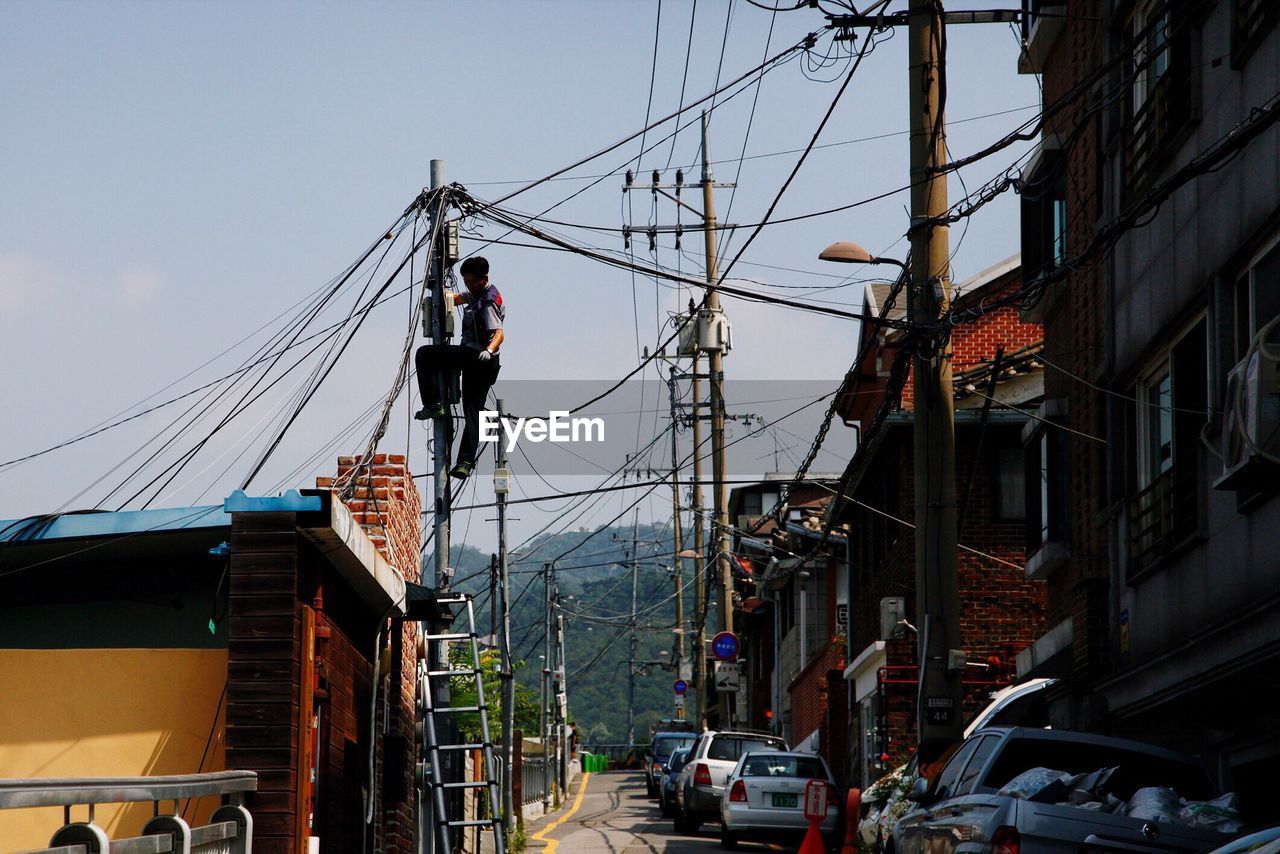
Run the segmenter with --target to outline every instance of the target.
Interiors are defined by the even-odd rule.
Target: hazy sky
[[[262,338],[200,367],[338,275],[396,218],[429,180],[429,160],[443,158],[446,178],[490,198],[596,151],[678,107],[683,82],[687,103],[736,77],[826,23],[817,9],[774,14],[741,1],[663,2],[652,103],[648,109],[657,2],[87,2],[0,2],[0,322],[7,406],[0,427],[0,462],[38,451],[124,412],[177,380],[155,403],[233,370]],[[494,245],[482,249],[509,307],[502,381],[603,380],[625,375],[687,293],[562,253]],[[776,69],[713,112],[710,147],[719,181],[739,183],[716,197],[721,221],[758,223],[828,107],[849,64],[843,58],[823,68],[810,56]],[[868,55],[774,217],[833,208],[902,186],[907,178],[906,37],[898,32]],[[857,311],[863,292],[816,255],[828,243],[847,238],[902,257],[907,198],[901,194],[845,212],[764,229],[732,273],[790,297],[840,302]],[[407,306],[404,298],[375,311],[253,489],[310,485],[339,451],[308,460],[390,387],[405,334]],[[955,156],[970,153],[1032,115],[1039,98],[1035,78],[1016,74],[1017,40],[1006,25],[956,26],[949,31],[949,143]],[[0,467],[0,519],[95,505],[130,469],[113,469],[178,414],[172,407],[25,464]],[[735,380],[839,380],[852,356],[856,323],[728,299],[735,344],[725,370]],[[173,506],[220,501],[244,476],[292,384],[291,379],[223,432],[156,503]],[[538,212],[631,160],[643,180],[657,167],[670,182],[678,165],[697,179],[697,124],[640,158],[640,140],[510,201],[519,211]],[[952,233],[956,282],[1018,251],[1017,200],[1010,195]],[[604,179],[554,211],[556,219],[602,226],[675,222],[673,204],[623,195],[621,175]],[[406,432],[402,402],[383,447],[410,453],[415,472],[429,471],[424,431]],[[662,237],[659,262],[700,276],[701,241],[691,233],[679,257]],[[1016,147],[962,172],[971,189],[1027,151]],[[528,494],[591,486],[592,477],[520,478]],[[549,513],[523,504],[512,527],[516,543],[549,521]],[[494,543],[489,511],[457,523],[480,549]],[[621,249],[617,233],[559,230],[601,247]],[[578,524],[607,522],[624,505],[618,494]],[[670,494],[661,492],[642,508],[642,519],[668,516]],[[488,465],[461,500],[489,501]],[[340,444],[346,454],[364,447],[367,423]],[[802,454],[813,429],[794,428],[794,455]],[[836,426],[832,442],[847,455],[850,430]],[[186,451],[208,430],[194,429],[173,448]],[[819,457],[816,469],[840,469],[839,453]],[[746,237],[738,231],[723,251],[732,258]],[[646,442],[656,429],[652,414],[639,431]],[[639,240],[636,259],[651,262],[646,241]],[[668,136],[669,124],[647,136],[647,144]]]

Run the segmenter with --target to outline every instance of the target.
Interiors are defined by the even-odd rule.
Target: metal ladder
[[[496,854],[505,854],[504,824],[502,814],[502,798],[499,789],[480,664],[479,647],[475,626],[472,596],[466,594],[452,593],[437,596],[437,602],[443,606],[464,604],[466,613],[466,631],[461,633],[427,634],[423,638],[429,645],[433,642],[470,642],[472,667],[464,669],[430,670],[430,658],[424,663],[419,687],[421,698],[423,741],[429,757],[427,782],[432,791],[434,828],[440,847],[439,854],[449,854],[453,849],[451,845],[452,830],[456,828],[481,827],[493,831]],[[435,716],[478,712],[481,730],[481,741],[477,743],[439,744]],[[483,781],[446,782],[443,778],[442,752],[467,750],[482,750],[485,765]],[[446,791],[483,789],[487,792],[490,817],[483,819],[449,820],[446,808]],[[475,680],[477,706],[436,706],[433,689],[436,680],[447,680],[459,677],[467,677]],[[448,656],[442,666],[449,668]]]

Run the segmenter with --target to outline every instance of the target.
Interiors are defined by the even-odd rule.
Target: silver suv
[[[692,747],[677,783],[674,825],[677,832],[694,833],[705,819],[719,817],[721,798],[727,780],[742,754],[775,751],[788,751],[788,747],[783,739],[768,734],[746,731],[708,731],[701,734]]]

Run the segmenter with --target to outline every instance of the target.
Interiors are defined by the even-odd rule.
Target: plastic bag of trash
[[[1103,802],[1109,791],[1109,783],[1112,777],[1118,770],[1118,766],[1110,766],[1080,775],[1075,781],[1069,800],[1072,804],[1081,805],[1091,802]]]
[[[1238,796],[1234,793],[1228,793],[1210,801],[1183,801],[1179,814],[1179,819],[1188,825],[1211,829],[1226,833],[1237,833],[1242,827],[1238,805]]]
[[[1167,823],[1178,823],[1181,806],[1181,800],[1175,791],[1166,787],[1145,787],[1137,790],[1127,803],[1124,811],[1127,816],[1143,820]]]
[[[1071,790],[1071,784],[1075,779],[1071,774],[1042,767],[1036,767],[1023,772],[1004,785],[996,794],[1003,796],[1056,803],[1066,800]]]

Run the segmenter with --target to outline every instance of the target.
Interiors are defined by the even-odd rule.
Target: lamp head
[[[842,263],[873,263],[877,260],[863,247],[851,241],[840,241],[829,246],[818,255],[820,260]]]

